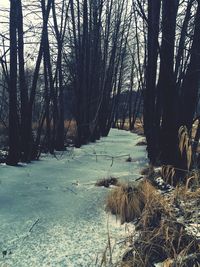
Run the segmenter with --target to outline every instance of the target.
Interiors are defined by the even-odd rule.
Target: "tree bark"
[[[156,116],[157,116],[157,124],[159,124],[162,117],[160,141],[161,155],[161,159],[162,163],[167,164],[176,164],[177,159],[178,141],[177,114],[177,98],[178,96],[175,84],[174,69],[174,54],[175,42],[176,20],[179,0],[175,0],[171,1],[167,0],[163,0],[162,25],[162,40],[160,52],[160,72],[158,84],[157,89],[158,92]]]
[[[11,0],[10,3],[10,68],[9,91],[9,153],[7,159],[7,164],[10,165],[15,165],[19,162],[20,158],[20,148],[19,125],[19,121],[17,105],[17,13],[18,1],[16,0]]]
[[[146,88],[144,94],[144,131],[146,136],[147,142],[147,146],[148,156],[152,164],[155,164],[157,160],[156,142],[155,135],[155,107],[156,89],[155,91],[156,83],[157,68],[158,50],[158,36],[159,32],[160,12],[161,0],[148,0],[148,39],[147,50],[148,58],[146,74]]]

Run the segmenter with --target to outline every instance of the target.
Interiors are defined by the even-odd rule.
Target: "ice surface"
[[[95,187],[94,184],[98,179],[113,176],[123,179],[133,180],[138,177],[140,169],[146,159],[145,147],[134,146],[142,137],[123,131],[113,129],[107,138],[103,138],[99,141],[77,149],[71,148],[63,153],[57,153],[56,158],[49,155],[43,155],[40,161],[18,167],[12,167],[1,164],[0,167],[0,266],[26,267],[66,266],[72,267],[87,266],[99,266],[104,252],[108,243],[108,230],[114,248],[113,255],[115,261],[120,254],[123,243],[119,240],[125,236],[125,225],[121,226],[114,218],[105,213],[104,208],[105,197],[109,189]],[[130,155],[134,162],[125,162]]]

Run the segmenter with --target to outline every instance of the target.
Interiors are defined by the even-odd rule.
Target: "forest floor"
[[[63,153],[57,153],[54,157],[50,155],[42,155],[40,160],[27,165],[22,163],[17,167],[11,167],[0,163],[0,262],[0,266],[24,267],[29,266],[35,267],[58,266],[76,267],[83,266],[88,267],[100,266],[109,242],[111,243],[113,261],[118,261],[125,248],[122,240],[130,234],[128,229],[132,226],[127,224],[121,225],[110,215],[105,212],[105,199],[109,189],[95,186],[96,181],[103,178],[114,177],[124,180],[133,181],[140,176],[140,170],[147,161],[145,147],[136,145],[143,137],[124,131],[113,129],[107,138],[103,138],[99,141],[77,149],[72,147]],[[131,161],[126,161],[130,157]]]

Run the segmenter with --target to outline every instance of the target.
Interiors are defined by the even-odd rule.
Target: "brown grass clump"
[[[200,240],[194,235],[190,234],[183,223],[177,222],[176,218],[177,214],[173,212],[173,196],[176,192],[178,198],[182,197],[188,200],[189,197],[198,198],[200,195],[200,189],[196,189],[196,192],[185,190],[189,188],[183,186],[175,189],[173,193],[167,196],[161,195],[151,183],[149,180],[145,179],[136,186],[129,184],[124,184],[112,191],[109,195],[107,201],[107,209],[119,217],[122,223],[132,221],[136,219],[136,230],[139,235],[132,245],[123,256],[121,267],[153,267],[155,263],[163,262],[163,267],[195,267],[200,266]]]
[[[154,224],[157,219],[161,217],[161,212],[157,210],[165,210],[161,195],[157,191],[148,180],[144,180],[137,185],[139,186],[135,186],[131,184],[123,184],[118,187],[111,192],[108,196],[106,205],[106,209],[117,216],[121,221],[121,223],[128,222],[132,221],[141,217],[141,223],[146,227],[147,225]]]
[[[153,229],[141,232],[137,242],[135,242],[134,247],[135,254],[131,266],[143,266],[147,267],[150,266],[154,266],[153,264],[157,262],[161,262],[165,261],[165,266],[200,266],[198,265],[194,265],[200,263],[197,257],[190,257],[195,253],[199,253],[199,241],[195,238],[189,235],[186,231],[183,225],[174,221],[170,218],[169,220],[161,220],[159,226]],[[171,264],[167,265],[167,262]]]
[[[169,165],[164,165],[163,167],[162,165],[161,175],[164,181],[168,184],[172,185],[172,186],[176,184],[175,175],[175,170],[173,166]]]
[[[197,188],[197,189],[193,191],[189,190],[184,186],[177,186],[174,191],[173,194],[174,199],[176,199],[185,201],[193,199],[200,199],[200,188]]]
[[[143,120],[142,118],[137,118],[134,125],[134,129],[131,130],[132,132],[137,134],[141,136],[144,136]],[[115,125],[115,127],[121,129],[129,131],[130,129],[129,119],[126,119],[124,123],[121,121],[123,120],[118,120]],[[123,125],[121,124],[123,123]]]
[[[198,169],[193,169],[193,170],[189,172],[187,176],[185,178],[185,183],[186,189],[197,190],[200,186],[200,170]]]
[[[186,126],[181,126],[179,130],[179,148],[182,158],[182,162],[185,159],[188,171],[190,169],[192,162],[192,143],[191,138],[189,134]]]
[[[118,178],[112,177],[108,177],[110,178],[104,178],[97,181],[95,185],[101,187],[99,186],[110,187],[112,185],[116,186],[120,185],[119,184]]]
[[[121,222],[121,223],[128,222],[129,222],[140,216],[143,208],[144,208],[144,203],[141,196],[140,197],[140,192],[137,188],[130,184],[122,184],[122,185],[112,191],[109,195],[107,199],[106,208],[109,211],[113,214],[120,218]]]
[[[200,200],[200,190],[199,183],[200,183],[199,179],[200,173],[199,175],[199,170],[194,170],[190,172],[189,173],[185,178],[184,184],[177,185],[173,193],[173,195],[174,201],[178,201],[181,200],[185,202],[188,202],[188,200],[193,200],[197,201]],[[188,205],[190,203],[189,201]]]
[[[67,136],[70,137],[75,137],[76,135],[77,129],[77,125],[75,120],[65,120],[64,125],[65,128],[67,132]]]

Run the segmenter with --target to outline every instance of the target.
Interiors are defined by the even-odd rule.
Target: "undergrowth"
[[[186,127],[181,127],[179,131],[179,148],[185,169],[181,170],[183,176],[181,180],[177,180],[176,174],[177,170],[174,166],[163,166],[155,171],[154,167],[151,165],[142,170],[143,180],[136,185],[132,183],[122,184],[110,192],[107,198],[106,205],[106,210],[117,216],[120,220],[122,224],[126,222],[134,222],[137,234],[129,248],[122,257],[122,261],[119,266],[122,267],[153,267],[155,263],[162,262],[162,267],[195,267],[200,266],[200,239],[192,233],[188,232],[188,225],[195,220],[197,225],[199,216],[194,218],[193,214],[200,209],[200,172],[197,165],[196,151],[193,150],[193,146],[191,138],[187,131]],[[170,190],[162,191],[157,185],[159,179],[166,185],[171,185]],[[181,215],[182,220],[178,220]]]
[[[137,240],[134,244],[133,250],[134,250],[132,261],[129,261],[130,266],[138,267],[141,266],[147,267],[148,266],[154,266],[153,263],[163,262],[169,263],[171,264],[162,266],[198,266],[198,259],[194,256],[190,256],[195,253],[199,253],[199,241],[194,237],[188,234],[183,225],[175,221],[170,218],[169,219],[165,218],[166,219],[161,220],[158,226],[152,229],[146,229],[145,231],[141,231],[139,236]]]

